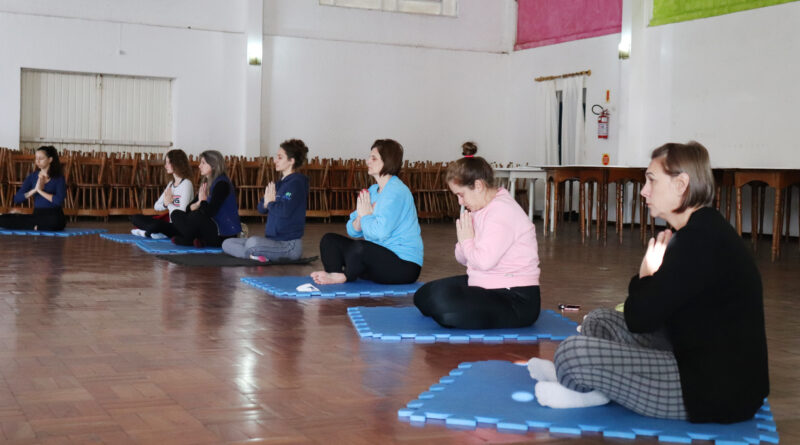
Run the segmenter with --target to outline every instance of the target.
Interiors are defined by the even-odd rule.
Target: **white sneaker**
[[[160,233],[151,233],[150,238],[153,239],[159,240],[168,238],[167,235]]]
[[[133,235],[141,237],[146,237],[146,233],[144,230],[140,229],[132,229],[131,232]]]

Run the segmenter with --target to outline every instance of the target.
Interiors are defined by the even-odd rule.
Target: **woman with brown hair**
[[[156,239],[170,238],[178,234],[171,223],[171,216],[175,210],[185,210],[194,197],[194,189],[191,180],[192,173],[188,158],[183,150],[175,149],[166,152],[164,167],[168,175],[172,175],[172,179],[153,207],[157,211],[169,210],[166,218],[159,216],[133,215],[130,220],[136,228],[131,230],[132,235]]]
[[[320,243],[320,255],[325,270],[312,272],[311,276],[316,284],[334,284],[347,282],[362,278],[383,284],[398,284],[413,283],[419,276],[423,261],[423,245],[413,196],[408,188],[397,176],[402,166],[404,148],[397,142],[390,139],[380,139],[373,143],[367,162],[368,174],[377,181],[367,190],[362,190],[357,199],[357,206],[347,223],[347,232],[353,239],[334,233],[325,234]]]
[[[234,186],[225,171],[225,159],[219,151],[213,150],[208,150],[201,153],[199,168],[202,178],[197,197],[189,205],[187,211],[177,210],[173,212],[172,222],[177,233],[172,239],[175,244],[200,247],[220,247],[224,240],[238,235],[242,229],[239,216]]]
[[[554,363],[536,358],[528,362],[532,377],[538,381],[534,390],[540,404],[556,408],[586,407],[614,401],[641,415],[698,422],[733,423],[753,418],[769,392],[769,380],[761,278],[753,257],[731,225],[712,206],[715,188],[707,150],[696,141],[686,144],[668,143],[654,150],[646,174],[646,183],[641,192],[653,216],[665,219],[675,231],[666,230],[650,241],[638,274],[631,279],[623,314],[610,308],[591,311],[582,322],[579,335],[567,338],[556,349]]]
[[[537,320],[540,312],[539,267],[538,248],[534,226],[523,210],[504,188],[495,186],[493,169],[483,157],[476,157],[477,147],[473,142],[463,144],[463,158],[449,164],[446,173],[446,181],[450,189],[458,198],[458,203],[465,208],[456,222],[457,243],[455,247],[455,259],[466,267],[466,274],[432,281],[425,284],[415,293],[414,302],[423,315],[430,316],[443,327],[469,329],[514,328],[532,325]]]

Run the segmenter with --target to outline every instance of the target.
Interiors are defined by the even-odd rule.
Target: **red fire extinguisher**
[[[598,116],[598,139],[608,139],[608,132],[609,118],[610,114],[608,110],[599,105],[594,105],[592,108],[592,113]],[[599,111],[595,110],[599,108]]]

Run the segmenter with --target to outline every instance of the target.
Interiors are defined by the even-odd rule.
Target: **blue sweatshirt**
[[[268,214],[264,237],[280,241],[285,241],[299,239],[303,237],[308,194],[309,190],[309,182],[307,177],[300,173],[291,173],[275,183],[276,191],[276,199],[265,207],[263,197],[258,204],[258,211],[263,214]]]
[[[356,231],[353,226],[353,222],[358,216],[356,211],[351,213],[347,226],[348,234],[354,238],[363,238],[368,241],[378,244],[390,250],[403,260],[416,263],[422,267],[424,252],[421,231],[412,194],[406,185],[397,176],[392,176],[382,191],[378,193],[378,184],[373,184],[369,189],[371,203],[374,205],[373,213],[362,217],[360,222],[362,231]]]
[[[53,195],[53,201],[49,201],[38,193],[34,195],[34,208],[57,208],[62,207],[66,194],[66,183],[63,176],[58,176],[49,180],[43,187],[44,192],[48,193]],[[25,193],[35,188],[39,174],[39,169],[27,176],[21,187],[14,197],[14,204],[20,204],[26,201]]]

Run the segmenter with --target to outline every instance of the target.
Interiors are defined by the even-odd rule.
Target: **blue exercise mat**
[[[349,307],[348,313],[353,324],[362,338],[371,338],[386,341],[412,340],[418,343],[429,343],[440,342],[459,343],[480,342],[491,343],[536,341],[544,339],[553,340],[562,340],[571,335],[577,335],[576,328],[578,324],[550,310],[542,311],[536,323],[530,327],[511,329],[451,329],[442,327],[431,318],[422,315],[416,307]]]
[[[114,233],[112,234],[106,233],[100,235],[100,237],[114,242],[123,243],[150,242],[171,243],[171,240],[166,238],[164,239],[157,239],[147,238],[130,234],[122,234]]]
[[[145,252],[152,254],[166,255],[169,254],[178,254],[199,253],[218,254],[222,254],[222,249],[218,247],[207,247],[199,248],[192,246],[188,246],[174,245],[171,241],[166,243],[149,241],[137,241],[134,244]]]
[[[321,285],[316,285],[309,276],[267,276],[263,277],[244,277],[240,280],[247,284],[265,291],[278,297],[294,299],[303,298],[326,298],[330,299],[339,298],[374,297],[391,296],[403,296],[412,294],[425,283],[418,282],[409,284],[394,285],[378,284],[370,281],[362,280],[341,284]],[[319,291],[298,292],[297,287],[306,284],[314,285]]]
[[[66,237],[96,234],[106,232],[106,229],[93,229],[85,228],[87,229],[75,228],[68,228],[61,231],[45,231],[23,230],[14,230],[0,229],[0,235],[44,236],[57,237]]]
[[[398,412],[399,419],[418,424],[431,420],[444,422],[448,427],[473,429],[479,426],[493,426],[500,431],[524,433],[544,429],[554,433],[579,435],[583,432],[601,433],[605,436],[632,439],[638,436],[652,437],[665,442],[689,443],[693,440],[708,440],[720,445],[740,445],[780,442],[767,400],[753,419],[735,424],[695,424],[685,421],[657,419],[636,414],[615,403],[590,408],[554,409],[539,405],[535,399],[534,389],[535,381],[530,376],[526,366],[504,361],[482,361],[461,364],[447,376]]]

